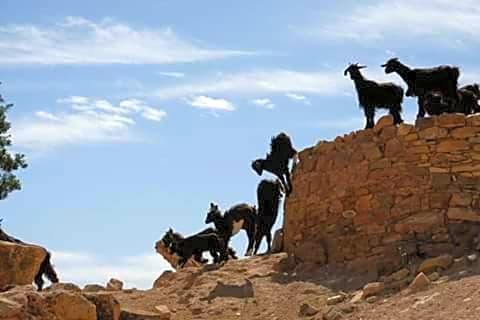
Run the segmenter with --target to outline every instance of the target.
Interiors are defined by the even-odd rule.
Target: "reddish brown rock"
[[[41,264],[46,256],[46,250],[37,246],[24,245],[8,242],[0,241],[0,288],[1,288],[11,285],[28,285],[32,283],[39,269]]]

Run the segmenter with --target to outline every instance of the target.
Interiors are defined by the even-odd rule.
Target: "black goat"
[[[350,64],[344,72],[345,77],[349,73],[351,78],[354,82],[360,107],[363,108],[366,119],[366,125],[364,129],[373,128],[374,124],[375,111],[379,108],[384,108],[389,110],[389,112],[393,117],[395,125],[403,122],[401,115],[404,90],[401,87],[393,83],[378,83],[374,81],[368,80],[361,74],[360,69],[367,67],[356,64]]]
[[[448,113],[452,111],[452,105],[446,101],[445,101],[444,97],[442,93],[438,91],[429,91],[424,95],[422,100],[423,108],[428,114],[433,115],[439,115],[444,113]]]
[[[169,250],[172,255],[175,251],[174,244],[180,242],[186,238],[179,233],[174,231],[170,228],[161,240],[164,244]],[[208,260],[203,258],[203,251],[195,251],[193,254],[195,261],[200,262],[198,263],[204,264],[208,262]],[[207,228],[196,234],[197,235],[207,234],[214,233],[218,235],[218,231],[213,228]],[[234,259],[238,259],[238,258],[234,249],[228,246],[228,257]]]
[[[449,100],[450,98],[454,104],[458,102],[457,91],[458,80],[460,73],[459,67],[445,66],[444,65],[432,68],[421,68],[412,69],[400,62],[398,58],[391,58],[381,67],[385,67],[385,73],[389,74],[395,72],[403,79],[408,86],[406,94],[407,97],[418,96],[418,111],[417,118],[421,118],[425,116],[425,112],[423,99],[428,92],[433,91],[440,91],[443,95],[444,99]]]
[[[458,91],[459,95],[459,99],[463,105],[463,109],[471,113],[475,113],[480,112],[480,107],[479,103],[480,97],[480,86],[476,83],[468,85],[461,87]]]
[[[287,196],[292,192],[292,186],[290,174],[289,163],[290,159],[295,159],[297,152],[293,146],[290,138],[287,134],[282,132],[271,139],[271,148],[270,153],[267,154],[265,159],[257,159],[252,162],[251,166],[256,173],[261,176],[264,170],[272,173],[279,178],[283,185]]]
[[[455,102],[447,97],[445,97],[443,93],[439,91],[428,91],[423,97],[422,101],[424,109],[429,115],[439,115],[443,113],[462,113],[466,115],[478,112],[480,108],[478,101],[477,91],[478,87],[474,84],[465,86],[457,90],[457,101]]]
[[[257,188],[258,213],[257,220],[257,225],[255,235],[255,247],[254,254],[257,254],[259,247],[264,236],[266,237],[267,243],[267,253],[271,252],[272,235],[271,230],[276,221],[283,189],[280,181],[276,180],[275,181],[269,180],[262,180],[259,184]]]
[[[476,92],[477,87],[474,85],[470,85],[460,88],[457,92],[458,98],[456,103],[452,109],[453,112],[462,113],[466,115],[478,112],[479,110],[478,99],[479,101],[479,96]]]
[[[35,277],[34,281],[39,291],[42,291],[44,283],[43,276],[44,274],[50,282],[54,283],[58,283],[59,281],[57,274],[53,267],[51,263],[51,254],[46,249],[46,255],[40,266],[40,267]],[[10,242],[19,244],[24,245],[31,245],[24,242],[5,233],[1,227],[2,218],[0,221],[0,241]]]
[[[252,254],[254,243],[257,214],[256,208],[247,204],[238,204],[227,210],[223,216],[217,204],[211,203],[210,208],[205,221],[206,224],[210,223],[214,223],[215,227],[218,231],[219,235],[224,239],[225,244],[225,248],[227,248],[231,237],[237,234],[242,229],[246,231],[248,238],[248,247],[245,255],[247,256]]]
[[[225,244],[222,238],[215,233],[198,234],[185,238],[181,237],[181,238],[170,229],[166,234],[162,240],[170,249],[171,252],[177,254],[179,258],[178,264],[182,269],[185,264],[192,256],[196,255],[198,260],[198,255],[200,255],[200,261],[198,262],[205,263],[201,257],[201,254],[208,250],[213,258],[214,263],[219,263],[229,259],[226,255]]]

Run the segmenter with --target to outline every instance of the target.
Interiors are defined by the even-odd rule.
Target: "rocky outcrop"
[[[113,292],[101,292],[97,293],[83,292],[77,287],[71,284],[63,284],[59,283],[52,286],[41,292],[36,291],[34,287],[30,285],[24,286],[17,286],[0,294],[0,320],[104,320],[120,320],[120,305]]]
[[[480,230],[480,115],[468,116],[448,114],[418,120],[415,125],[403,124],[394,127],[391,116],[381,118],[374,129],[353,132],[330,142],[321,141],[315,146],[299,153],[300,162],[293,171],[293,192],[286,202],[284,225],[284,249],[294,256],[297,262],[325,264],[362,272],[390,274],[417,257],[435,257],[446,253],[460,255],[477,246],[479,241],[475,237]]]
[[[26,285],[31,284],[40,268],[41,264],[45,258],[47,253],[45,249],[37,246],[19,244],[10,242],[0,241],[0,290],[11,285]]]

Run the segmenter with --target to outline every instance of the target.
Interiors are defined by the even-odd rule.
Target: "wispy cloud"
[[[123,281],[128,288],[135,287],[141,289],[147,289],[151,288],[156,278],[165,270],[171,270],[170,266],[159,254],[142,254],[118,258],[113,261],[106,261],[92,254],[76,252],[52,251],[52,260],[61,278],[61,282],[72,282],[81,285],[96,283],[104,285],[111,278],[117,278]]]
[[[478,41],[478,35],[480,31],[480,8],[477,1],[469,0],[453,2],[446,0],[428,0],[424,1],[406,0],[381,0],[368,4],[360,3],[349,11],[343,10],[332,16],[326,16],[318,22],[305,26],[296,29],[306,35],[334,40],[351,40],[369,42],[391,39],[398,41],[405,39],[419,38],[423,39],[427,38],[434,39],[448,43],[460,41],[466,39],[470,41]]]
[[[285,96],[290,99],[294,101],[301,102],[307,105],[311,105],[311,103],[309,99],[306,96],[298,94],[292,93],[286,93]]]
[[[152,121],[160,121],[167,116],[165,111],[147,105],[142,100],[134,99],[128,99],[119,102],[118,106],[113,105],[110,101],[103,99],[92,99],[80,96],[72,96],[56,100],[59,104],[67,104],[67,109],[59,112],[50,112],[42,110],[36,112],[31,116],[19,120],[13,130],[12,134],[16,145],[26,148],[43,150],[63,145],[86,143],[131,141],[133,137],[130,129],[137,123],[136,118],[140,117]]]
[[[279,69],[281,70],[259,71],[231,74],[221,74],[200,79],[184,84],[158,89],[145,94],[165,99],[170,99],[186,97],[194,95],[201,95],[227,93],[239,95],[256,95],[260,93],[276,93],[283,94],[287,92],[307,93],[321,95],[334,95],[340,93],[351,85],[342,77],[342,70],[330,71],[307,72]]]
[[[255,99],[251,100],[251,103],[257,106],[262,107],[268,109],[273,109],[275,106],[270,99],[266,98],[262,98],[260,99]]]
[[[180,72],[160,72],[159,74],[164,76],[176,78],[181,78],[185,77],[185,74]]]
[[[185,40],[176,34],[171,28],[155,29],[140,29],[108,19],[97,23],[81,17],[67,17],[63,22],[52,26],[28,25],[24,24],[8,25],[0,25],[0,64],[169,64],[221,59],[234,56],[252,55],[252,52],[234,50],[210,49],[199,45],[194,42]]]
[[[208,97],[209,96],[196,96],[191,99],[187,99],[187,103],[192,106],[198,108],[202,109],[206,109],[216,111],[234,111],[235,109],[234,105],[229,101],[225,99]]]

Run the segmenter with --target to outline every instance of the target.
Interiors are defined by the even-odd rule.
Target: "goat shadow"
[[[217,282],[216,286],[212,289],[207,297],[201,300],[206,300],[210,303],[217,298],[221,297],[224,298],[241,298],[239,299],[254,298],[255,294],[254,288],[252,283],[249,279],[245,279],[245,283],[240,285],[236,285],[226,284],[220,281]]]

